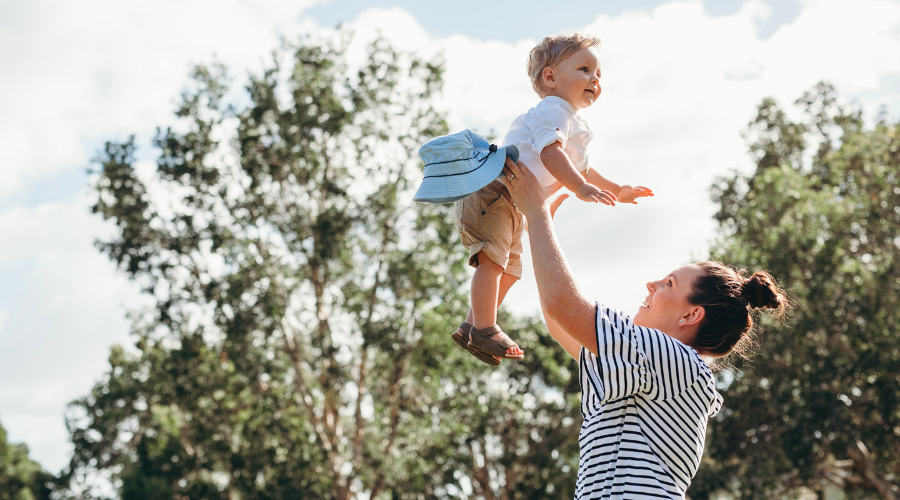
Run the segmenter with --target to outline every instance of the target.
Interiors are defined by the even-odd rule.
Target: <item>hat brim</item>
[[[425,178],[414,196],[414,201],[422,203],[442,204],[451,203],[463,198],[483,188],[501,175],[507,154],[517,162],[519,152],[515,146],[501,147],[488,157],[484,164],[479,167],[477,160],[467,160],[472,162],[469,173],[436,177]]]

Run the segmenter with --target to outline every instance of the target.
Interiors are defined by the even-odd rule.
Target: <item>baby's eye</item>
[[[589,71],[587,67],[583,67],[582,69],[581,67],[581,71],[587,72]]]

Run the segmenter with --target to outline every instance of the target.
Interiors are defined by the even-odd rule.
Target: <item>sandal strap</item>
[[[502,331],[498,325],[493,325],[480,330],[472,327],[469,332],[471,338],[469,342],[476,347],[493,355],[503,357],[510,346],[518,346],[511,338]],[[502,336],[498,339],[493,339],[497,335]]]
[[[488,339],[503,348],[504,353],[510,347],[518,345],[509,337],[505,336],[498,341],[492,339]]]

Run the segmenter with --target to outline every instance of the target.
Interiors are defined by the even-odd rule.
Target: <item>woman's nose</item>
[[[646,285],[648,292],[652,293],[656,289],[656,285],[655,282],[647,282]]]

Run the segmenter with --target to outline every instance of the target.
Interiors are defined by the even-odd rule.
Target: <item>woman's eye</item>
[[[671,287],[672,286],[672,282],[670,278],[668,281],[667,279],[667,285]]]

